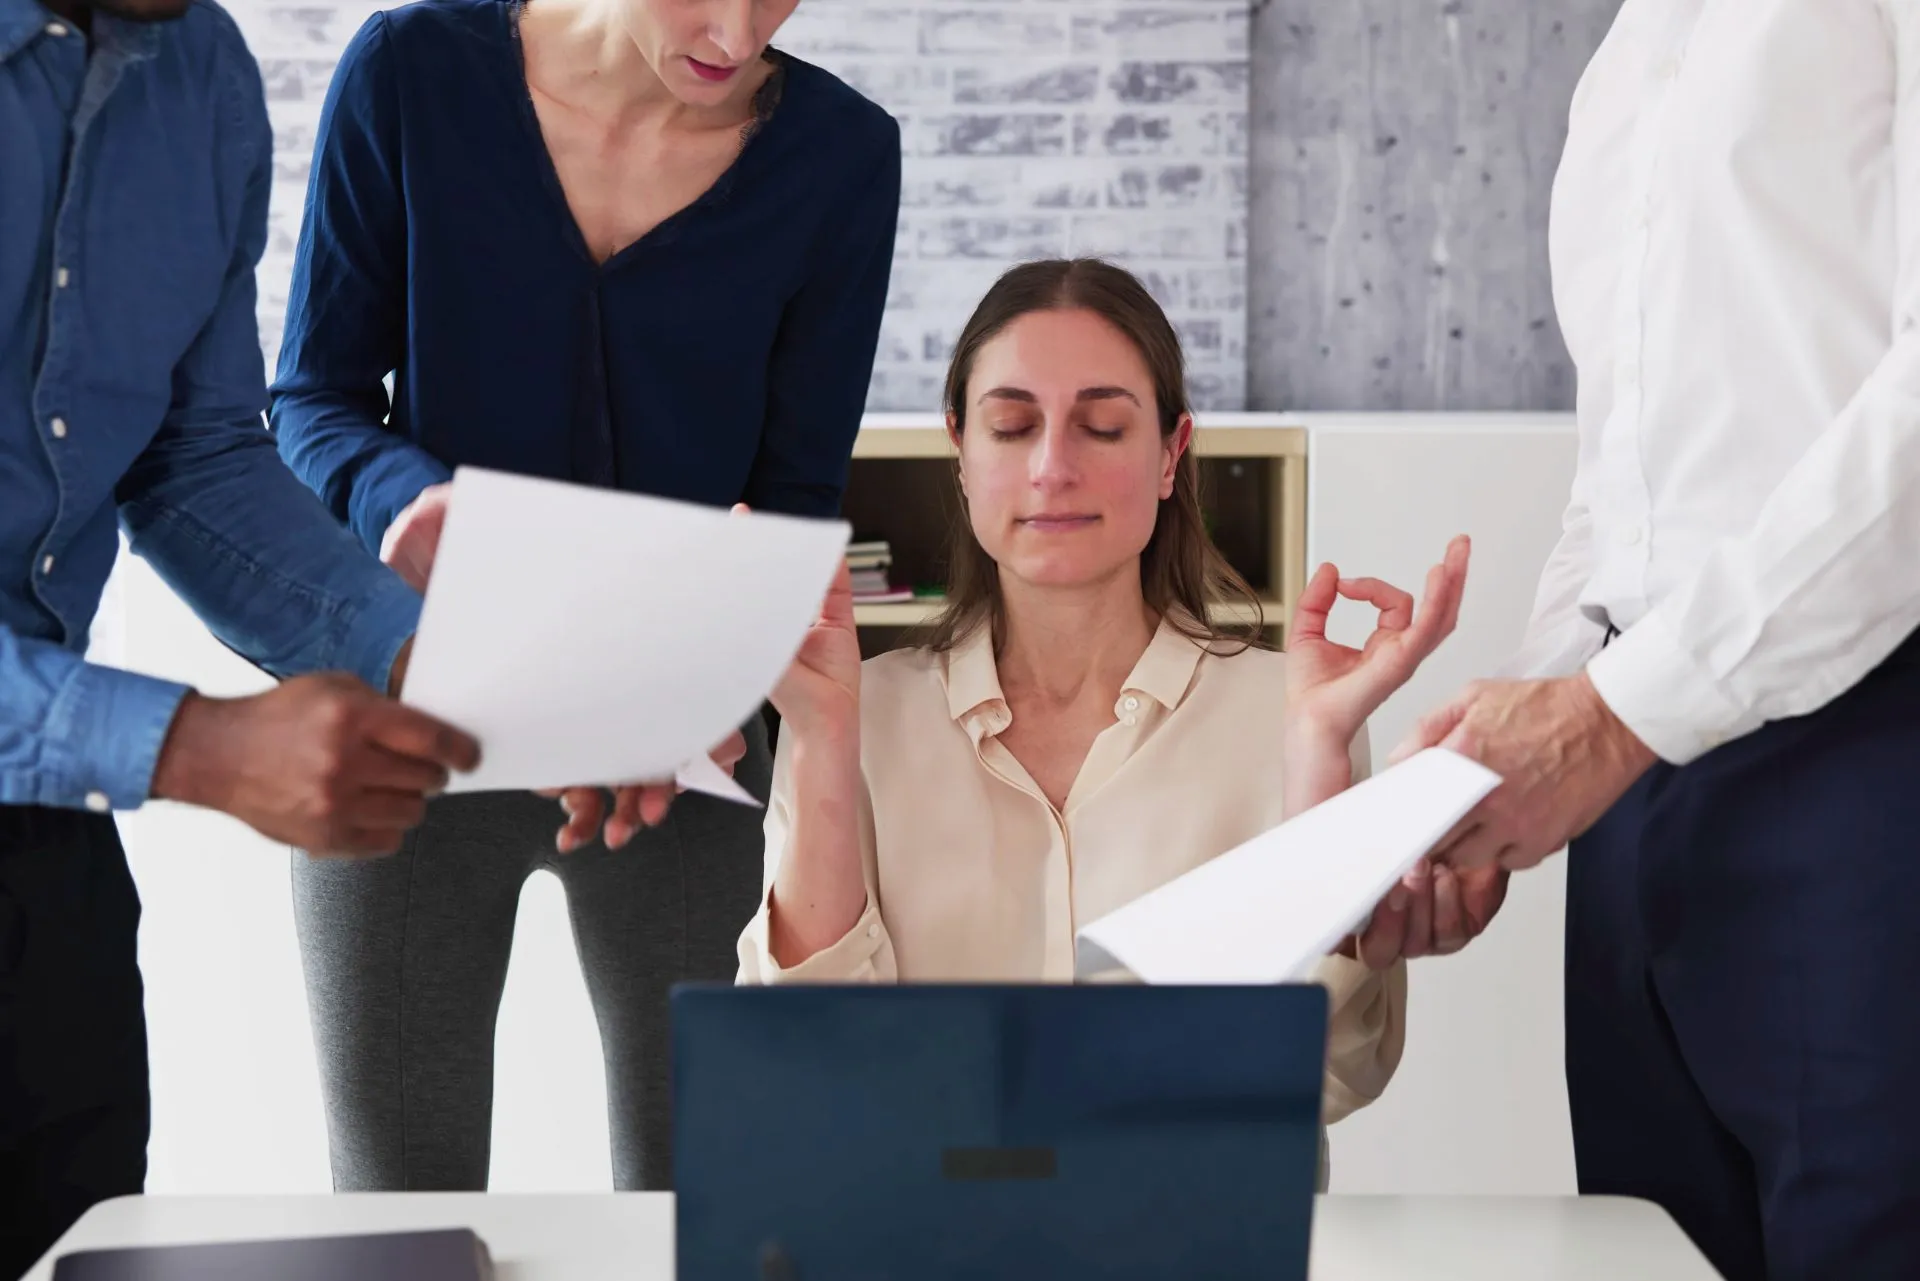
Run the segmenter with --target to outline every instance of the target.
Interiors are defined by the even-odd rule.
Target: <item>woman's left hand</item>
[[[674,781],[623,786],[613,790],[611,811],[605,789],[588,787],[543,791],[541,795],[558,798],[568,817],[555,840],[560,853],[571,853],[601,833],[603,820],[605,845],[613,851],[624,847],[641,828],[654,826],[663,821],[680,788]],[[747,750],[743,733],[737,730],[710,753],[713,762],[730,775]]]
[[[1331,563],[1320,566],[1297,601],[1287,646],[1288,719],[1343,744],[1359,733],[1366,721],[1411,675],[1456,627],[1471,547],[1465,535],[1450,542],[1443,562],[1428,573],[1425,598],[1416,609],[1412,595],[1377,578],[1343,579]],[[1360,650],[1327,639],[1327,619],[1340,598],[1371,604],[1379,611],[1375,629]]]

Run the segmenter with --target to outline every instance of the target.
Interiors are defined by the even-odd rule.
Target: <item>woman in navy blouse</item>
[[[270,418],[284,458],[364,542],[418,586],[429,571],[452,468],[466,464],[691,500],[812,516],[836,513],[869,382],[899,214],[900,146],[896,122],[830,74],[768,46],[798,0],[424,0],[371,18],[345,52],[324,107]],[[736,938],[758,903],[764,837],[755,811],[689,793],[651,828],[626,809],[599,839],[557,855],[553,801],[514,794],[441,798],[395,859],[353,865],[295,857],[295,900],[339,1189],[479,1189],[488,1176],[494,1026],[523,880],[541,866],[561,876],[605,1051],[616,1184],[625,1190],[669,1185],[665,991],[681,978],[730,979]],[[763,729],[753,722],[736,773],[765,796],[770,764]],[[606,591],[623,590],[620,566],[606,566]]]

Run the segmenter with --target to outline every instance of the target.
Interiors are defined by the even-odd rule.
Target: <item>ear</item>
[[[1194,428],[1191,414],[1182,414],[1173,434],[1168,438],[1164,447],[1165,461],[1160,487],[1160,498],[1164,500],[1172,496],[1179,461],[1191,446]]]
[[[946,429],[956,462],[956,470],[962,494],[966,497],[966,477],[963,460],[961,456],[961,432],[957,414],[950,409],[946,415]]]

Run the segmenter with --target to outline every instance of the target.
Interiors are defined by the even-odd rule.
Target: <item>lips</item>
[[[1097,522],[1099,518],[1095,515],[1075,513],[1045,513],[1020,519],[1019,523],[1028,528],[1041,532],[1070,532],[1088,527]]]
[[[734,76],[740,68],[736,66],[719,66],[703,62],[689,56],[687,62],[695,74],[705,81],[716,83],[725,82]]]

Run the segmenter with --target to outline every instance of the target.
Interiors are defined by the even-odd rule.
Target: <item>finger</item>
[[[1554,850],[1537,851],[1521,845],[1508,845],[1499,850],[1489,861],[1507,871],[1525,871],[1539,866]]]
[[[1405,941],[1408,913],[1407,907],[1396,908],[1383,904],[1376,908],[1370,925],[1360,939],[1357,948],[1359,959],[1371,969],[1385,969],[1401,958]]]
[[[1465,582],[1466,560],[1470,544],[1464,535],[1451,541],[1442,563],[1429,570],[1418,615],[1410,631],[1413,640],[1423,657],[1431,652],[1452,633],[1457,623]]]
[[[1396,765],[1423,750],[1439,745],[1451,736],[1465,719],[1468,709],[1466,700],[1458,699],[1424,716],[1387,758],[1389,765]]]
[[[1416,883],[1410,890],[1402,955],[1410,959],[1431,954],[1434,950],[1434,898],[1433,865],[1424,860],[1414,868],[1411,879]]]
[[[850,628],[854,625],[854,607],[849,564],[843,555],[836,570],[823,603],[820,617],[822,622],[838,626]]]
[[[567,790],[561,798],[561,805],[569,817],[557,835],[556,846],[560,853],[571,853],[590,841],[599,833],[606,810],[606,802],[599,788],[576,788]]]
[[[1460,890],[1469,937],[1473,938],[1484,932],[1503,904],[1511,877],[1507,870],[1490,868],[1474,872],[1459,872],[1455,874]]]
[[[656,826],[665,820],[675,795],[673,785],[669,784],[649,784],[639,790],[638,811],[640,822],[647,827]]]
[[[434,762],[462,772],[469,772],[479,765],[480,746],[473,737],[403,704],[382,699],[376,701],[369,712],[368,738],[386,748],[402,755]]]
[[[1441,862],[1457,870],[1475,870],[1497,865],[1503,851],[1510,847],[1496,827],[1480,824],[1434,858],[1436,862]]]
[[[1471,539],[1465,535],[1459,535],[1451,541],[1443,562],[1448,574],[1447,606],[1441,630],[1443,636],[1451,634],[1457,625],[1467,580],[1471,551]]]
[[[410,793],[416,796],[437,796],[445,791],[450,777],[447,768],[429,760],[398,754],[376,743],[365,744],[358,762],[357,781],[364,787]]]
[[[731,775],[738,762],[743,759],[746,753],[746,742],[744,734],[735,730],[712,754],[713,761]]]
[[[1444,865],[1437,865],[1433,871],[1432,920],[1433,950],[1436,955],[1449,955],[1463,948],[1474,936],[1463,903],[1461,880],[1452,869]]]
[[[360,791],[346,801],[339,821],[348,827],[381,831],[396,830],[404,833],[418,826],[426,815],[426,800],[417,792],[374,787]]]
[[[610,851],[624,848],[642,825],[641,808],[642,788],[635,786],[616,788],[611,815],[607,821],[604,833],[605,844]]]
[[[1335,566],[1329,563],[1319,566],[1296,600],[1288,644],[1306,640],[1324,640],[1328,617],[1338,600],[1339,575]]]
[[[744,502],[740,502],[733,504],[729,513],[736,515],[749,513],[751,510],[750,506]]]
[[[1386,630],[1404,631],[1412,621],[1414,612],[1414,598],[1405,591],[1377,578],[1341,579],[1338,584],[1339,595],[1354,601],[1374,605],[1380,612],[1378,626]]]

